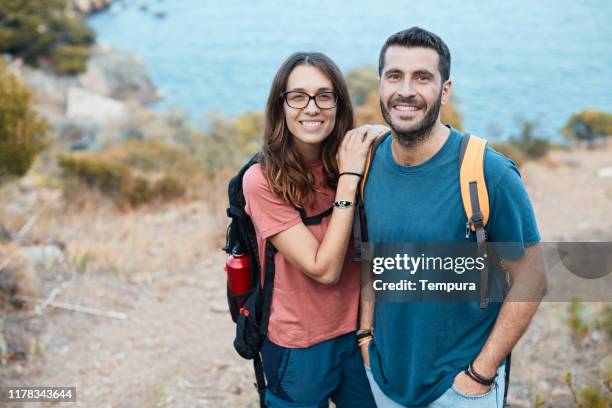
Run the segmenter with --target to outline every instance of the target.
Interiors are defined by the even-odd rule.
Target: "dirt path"
[[[249,406],[256,401],[250,386],[249,365],[235,354],[231,341],[231,321],[226,313],[223,292],[222,272],[218,267],[223,261],[220,255],[200,263],[192,273],[162,277],[148,284],[132,284],[102,276],[81,277],[61,298],[66,302],[93,304],[98,308],[115,310],[129,315],[125,321],[99,317],[94,317],[66,311],[52,311],[46,315],[48,330],[48,347],[43,357],[24,366],[16,365],[4,378],[7,385],[36,385],[77,386],[78,406],[89,407],[202,407]]]
[[[78,275],[73,284],[60,295],[59,300],[127,313],[128,318],[123,320],[95,317],[69,311],[49,310],[43,317],[47,327],[46,350],[38,356],[0,368],[0,380],[3,385],[77,386],[78,407],[255,407],[257,403],[250,364],[237,356],[232,347],[233,326],[227,313],[224,292],[223,255],[213,249],[217,246],[213,233],[201,231],[219,228],[192,206],[183,206],[169,211],[118,216],[119,220],[91,220],[77,235],[79,239],[58,233],[73,250],[87,248],[96,254],[99,268]],[[535,206],[544,240],[573,236],[598,240],[612,230],[612,178],[596,177],[598,169],[612,165],[612,150],[595,152],[584,151],[572,153],[571,157],[578,165],[552,168],[540,164],[526,165],[523,173]],[[586,378],[593,374],[595,363],[587,360],[586,350],[572,343],[560,317],[564,312],[566,305],[549,303],[542,306],[526,336],[522,339],[515,353],[511,400],[514,406],[530,406],[536,394],[543,397],[547,406],[571,406],[569,393],[560,379],[569,368]],[[36,234],[51,234],[57,226],[50,219]],[[609,349],[609,345],[595,339],[584,347]],[[194,242],[215,242],[202,251],[194,247]],[[125,270],[105,273],[113,265],[131,265]],[[590,211],[575,211],[584,201],[589,203]],[[64,219],[59,223],[63,230],[70,230],[70,221]],[[554,156],[563,160],[564,152]],[[41,403],[23,406],[41,407]],[[117,246],[108,243],[116,239]]]
[[[29,234],[31,238],[50,237],[66,244],[69,253],[83,265],[70,286],[61,292],[57,300],[126,314],[128,319],[120,320],[49,308],[36,321],[46,326],[42,355],[30,357],[27,362],[16,362],[0,368],[0,385],[77,386],[78,407],[253,407],[257,400],[253,389],[249,362],[238,357],[232,346],[233,324],[228,314],[225,296],[225,278],[220,238],[225,220],[210,212],[210,203],[196,202],[180,204],[171,207],[120,214],[113,211],[84,209],[81,213],[73,211],[65,212],[60,204],[50,206]],[[18,210],[34,208],[39,200],[20,193],[12,202]],[[18,214],[5,213],[3,219],[19,218]],[[45,297],[51,292],[48,283],[40,296]],[[18,225],[33,211],[26,211]],[[31,403],[34,408],[42,405]]]

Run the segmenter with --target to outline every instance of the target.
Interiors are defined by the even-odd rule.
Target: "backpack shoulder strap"
[[[371,146],[367,156],[364,171],[364,173],[359,185],[358,196],[358,200],[363,203],[365,188],[370,169],[376,152],[381,143],[390,135],[391,135],[391,131],[388,132],[374,141],[374,142]]]
[[[475,222],[482,221],[482,225],[486,227],[489,217],[489,198],[484,173],[484,160],[487,141],[475,135],[466,134],[463,137],[461,145],[460,162],[460,185],[462,200],[465,212],[472,231],[476,231],[476,227]]]
[[[260,158],[260,153],[255,153],[230,181],[228,185],[228,206],[226,210],[227,216],[232,220],[228,229],[226,236],[226,243],[223,249],[226,253],[230,254],[234,243],[242,237],[247,237],[252,228],[251,222],[244,209],[246,203],[243,191],[243,178],[248,169],[253,165],[259,162]],[[252,242],[244,242],[251,245],[255,244],[254,248],[256,248],[256,242],[253,238]]]
[[[460,155],[460,186],[463,205],[467,217],[466,230],[466,239],[470,237],[471,230],[476,232],[477,252],[479,257],[486,257],[486,242],[487,238],[485,227],[489,218],[489,199],[484,174],[484,158],[487,141],[474,135],[465,134],[462,140]],[[486,262],[480,272],[480,309],[486,309],[489,303],[488,263]]]
[[[362,242],[368,242],[367,223],[365,214],[364,197],[365,188],[370,169],[376,152],[381,143],[392,133],[389,132],[375,140],[370,149],[367,156],[364,170],[364,174],[360,182],[358,190],[356,208],[354,215],[353,225],[354,247],[354,260],[359,263],[365,259],[369,259],[369,254],[362,252]]]

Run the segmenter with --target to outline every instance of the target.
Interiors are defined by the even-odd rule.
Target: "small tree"
[[[95,33],[90,29],[82,16],[67,9],[66,0],[2,0],[0,10],[0,53],[7,53],[23,58],[26,63],[36,66],[40,60],[49,60],[60,74],[70,74],[81,72],[85,69],[85,63],[89,55],[89,46],[95,41]]]
[[[8,71],[3,61],[0,60],[0,182],[11,176],[22,176],[28,171],[36,156],[44,146],[44,138],[47,128],[47,123],[34,112],[29,105],[31,96],[29,90],[21,84],[13,74]]]
[[[537,121],[531,120],[521,119],[521,130],[519,135],[512,136],[509,140],[510,144],[522,151],[529,159],[537,159],[546,155],[550,149],[551,145],[547,139],[535,136],[539,125]]]
[[[584,110],[580,112],[572,114],[572,115],[562,130],[562,134],[567,137],[570,138],[591,143],[598,137],[607,137],[608,135],[612,135],[612,113]]]

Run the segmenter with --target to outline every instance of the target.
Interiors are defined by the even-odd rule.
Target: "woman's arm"
[[[334,284],[340,279],[353,223],[354,205],[347,208],[334,208],[330,221],[323,239],[320,243],[302,222],[271,237],[271,242],[286,259],[311,278],[322,284]],[[337,156],[340,173],[347,172],[363,173],[366,157],[372,142],[386,132],[380,127],[363,126],[346,133]],[[339,178],[335,201],[344,200],[354,202],[360,178],[353,175],[344,175]]]
[[[334,208],[323,240],[320,243],[302,222],[271,237],[271,242],[288,261],[317,282],[324,284],[334,284],[339,280],[344,262],[352,225],[354,206],[347,208]],[[359,181],[358,177],[349,175],[340,177],[336,194],[336,200],[354,201]]]

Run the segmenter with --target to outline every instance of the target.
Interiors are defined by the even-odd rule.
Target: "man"
[[[378,302],[373,306],[371,274],[366,272],[362,291],[360,343],[372,389],[379,407],[503,407],[505,385],[504,376],[505,359],[526,329],[538,305],[545,282],[542,259],[537,244],[540,239],[532,207],[517,169],[511,161],[487,147],[484,164],[485,179],[489,195],[490,215],[486,228],[488,241],[517,243],[518,251],[509,252],[502,262],[511,277],[512,285],[503,304],[491,302],[487,308],[480,308],[478,302]],[[466,242],[465,216],[459,186],[459,159],[462,134],[440,123],[440,109],[451,96],[450,53],[447,46],[437,35],[417,27],[393,34],[381,49],[379,63],[381,110],[393,133],[380,144],[373,159],[364,195],[369,242],[378,243],[421,242]],[[367,344],[367,333],[373,328],[374,338]]]

